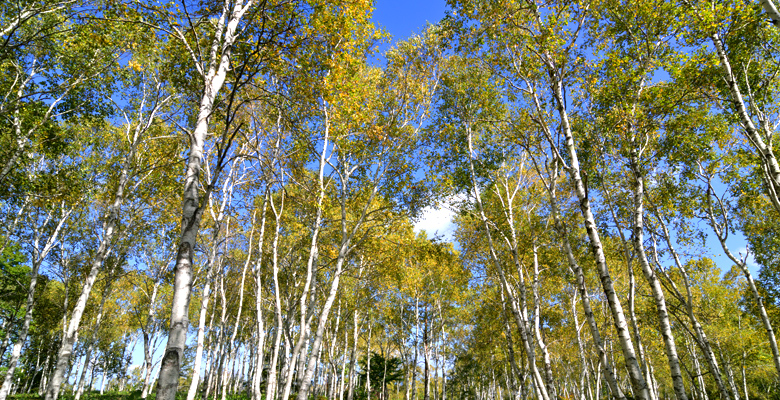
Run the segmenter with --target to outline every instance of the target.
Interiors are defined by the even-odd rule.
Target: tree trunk
[[[254,217],[249,240],[249,247],[245,262],[242,269],[241,283],[239,287],[239,303],[235,321],[228,344],[228,352],[233,360],[233,365],[235,366],[237,356],[235,342],[241,318],[243,307],[245,281],[247,270],[251,262],[252,251],[253,249]],[[222,400],[226,400],[226,395],[228,383],[227,374],[231,371],[227,368],[223,377]]]
[[[30,284],[28,290],[25,306],[25,314],[18,340],[13,346],[11,356],[7,366],[7,370],[0,391],[0,400],[6,400],[11,391],[11,387],[16,366],[21,355],[22,348],[26,341],[33,314],[35,288],[37,284],[38,274],[41,265],[57,241],[60,232],[64,224],[75,208],[66,211],[62,206],[62,213],[56,226],[42,249],[39,247],[40,241],[40,229],[36,229],[34,233],[33,246],[35,253],[32,257],[33,261]],[[48,214],[42,227],[47,226],[51,219],[51,214]]]
[[[221,193],[222,191],[221,202],[218,211],[214,211],[211,196],[209,199],[209,207],[214,223],[213,231],[211,237],[211,245],[207,260],[207,273],[204,287],[201,295],[202,299],[200,306],[195,359],[193,363],[193,373],[191,382],[187,396],[187,400],[194,400],[196,395],[200,380],[200,374],[205,336],[205,325],[211,287],[214,277],[217,254],[217,250],[219,246],[219,238],[221,233],[223,220],[225,216],[225,210],[232,200],[232,195],[235,182],[233,176],[236,165],[235,161],[231,166],[228,176],[222,186]]]
[[[424,382],[424,393],[423,400],[430,400],[430,362],[429,358],[430,348],[428,341],[429,341],[429,312],[426,310],[424,321],[423,334],[423,346],[424,376],[423,374]]]
[[[469,165],[471,176],[471,190],[476,202],[479,215],[488,243],[491,261],[498,272],[501,283],[509,298],[513,313],[520,329],[521,339],[527,354],[537,395],[543,400],[550,400],[544,381],[536,365],[532,335],[529,331],[529,327],[525,304],[525,285],[522,275],[519,276],[519,284],[520,296],[523,303],[522,310],[518,309],[517,298],[512,287],[510,286],[494,246],[491,232],[491,228],[483,206],[480,191],[476,181],[476,176],[474,164],[474,155],[472,126],[466,122],[465,127],[467,133]],[[516,249],[513,249],[513,255],[517,267]]]
[[[571,180],[578,200],[581,213],[583,217],[591,251],[595,260],[598,274],[604,291],[618,337],[635,396],[642,400],[655,400],[652,396],[647,382],[641,372],[622,306],[615,290],[608,267],[604,250],[594,216],[591,210],[590,201],[581,177],[579,162],[573,135],[566,110],[566,105],[563,98],[562,82],[556,70],[552,65],[547,65],[553,77],[552,87],[554,99],[561,119],[561,128],[565,141],[565,147],[569,157],[569,165],[566,169]],[[550,140],[550,145],[555,147],[556,143]]]
[[[630,162],[634,175],[634,207],[633,246],[646,279],[651,288],[660,324],[659,328],[664,342],[665,350],[672,377],[674,390],[678,400],[687,400],[683,379],[680,369],[679,360],[669,318],[663,291],[655,271],[649,263],[644,245],[644,185],[643,176],[639,173],[638,158],[634,149]]]
[[[316,354],[319,352],[328,316],[338,291],[340,277],[342,272],[343,264],[346,258],[349,245],[348,241],[342,244],[336,264],[336,268],[329,292],[318,319],[317,329],[312,346],[311,353],[297,396],[297,400],[307,400],[312,377],[316,366],[317,360]]]
[[[86,305],[96,278],[109,254],[116,238],[120,212],[125,200],[125,193],[132,177],[137,151],[143,137],[152,125],[160,108],[167,100],[158,98],[153,107],[142,122],[141,119],[148,96],[157,94],[145,92],[138,111],[139,120],[135,128],[131,128],[130,120],[126,117],[128,125],[126,134],[132,138],[129,144],[130,150],[125,156],[112,201],[105,213],[102,225],[102,236],[80,295],[72,312],[67,329],[64,333],[54,369],[48,387],[45,400],[56,400],[70,363],[70,358],[77,339],[77,334]],[[114,268],[120,268],[117,264]]]
[[[99,306],[94,326],[94,330],[86,351],[84,365],[82,369],[77,391],[76,390],[75,400],[79,400],[83,394],[87,367],[89,366],[91,360],[91,356],[95,341],[97,336],[97,332],[101,324],[104,306],[110,290],[111,284],[111,280],[108,280],[104,288],[100,305]]]
[[[367,322],[369,330],[366,344],[366,373],[365,390],[367,398],[370,400],[371,394],[371,381],[370,377],[371,365],[371,360],[372,356],[371,347],[372,325],[370,315]]]
[[[734,394],[729,394],[729,391],[723,381],[722,374],[718,364],[716,356],[705,332],[694,312],[693,307],[693,298],[691,289],[690,278],[676,251],[665,222],[660,215],[656,215],[656,219],[662,229],[664,239],[683,280],[686,292],[685,297],[680,292],[675,283],[660,266],[660,261],[654,256],[654,262],[658,265],[658,269],[662,272],[672,288],[672,292],[685,307],[687,315],[694,329],[695,334],[694,338],[702,352],[711,375],[715,381],[719,391],[725,400],[730,400]],[[654,254],[659,253],[654,250]]]
[[[541,320],[541,302],[539,294],[539,273],[538,248],[536,241],[535,233],[532,230],[533,240],[532,248],[533,258],[533,266],[534,270],[533,277],[533,288],[534,312],[534,331],[536,335],[536,340],[541,350],[544,364],[545,382],[548,393],[553,399],[557,398],[552,371],[549,352],[542,336],[540,318]]]
[[[355,371],[357,356],[358,328],[358,312],[356,308],[353,312],[353,336],[352,349],[350,355],[349,379],[347,400],[353,400],[354,391],[355,383]]]
[[[725,356],[719,343],[717,341],[716,344],[720,354],[721,360],[725,369],[729,385],[733,393],[737,394],[735,397],[736,400],[740,400],[738,393],[739,393],[734,379],[733,372],[731,366],[730,360]]]
[[[568,234],[564,225],[561,220],[556,199],[556,181],[558,178],[558,161],[553,159],[553,169],[545,185],[552,212],[553,220],[555,228],[561,238],[561,243],[569,265],[569,267],[575,277],[577,290],[582,301],[584,313],[591,332],[591,334],[607,384],[613,397],[617,399],[625,399],[624,395],[617,382],[617,380],[612,368],[612,364],[607,356],[607,351],[603,344],[598,326],[593,313],[583,271],[575,257],[568,238]],[[600,393],[597,387],[596,394]],[[601,379],[596,379],[597,384]]]
[[[188,314],[192,282],[192,261],[203,208],[199,196],[199,177],[203,162],[204,145],[215,100],[225,81],[230,64],[231,51],[238,32],[238,25],[244,14],[253,4],[253,0],[247,0],[246,4],[239,0],[234,5],[232,10],[228,9],[230,3],[224,3],[221,16],[216,23],[216,32],[211,46],[208,70],[204,77],[204,90],[201,97],[196,125],[191,136],[191,142],[184,182],[181,230],[176,258],[174,283],[169,335],[159,374],[156,400],[174,400],[178,386],[189,321]],[[204,198],[209,199],[208,189]]]

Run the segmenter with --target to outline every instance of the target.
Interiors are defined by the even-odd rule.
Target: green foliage
[[[357,374],[364,383],[367,375],[371,382],[371,387],[379,391],[388,384],[394,382],[402,381],[404,373],[402,368],[403,364],[403,359],[396,357],[386,357],[383,355],[372,351],[370,363],[370,370],[365,370],[368,362],[367,357],[363,357],[359,362],[359,366],[363,370]]]

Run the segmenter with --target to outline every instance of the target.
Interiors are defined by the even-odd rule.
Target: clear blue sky
[[[390,33],[393,37],[393,43],[400,40],[405,40],[414,33],[419,33],[426,26],[426,22],[435,23],[444,17],[447,6],[444,0],[375,0],[375,9],[372,20],[377,25]]]

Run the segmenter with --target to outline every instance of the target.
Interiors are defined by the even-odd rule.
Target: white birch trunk
[[[94,283],[106,257],[110,254],[112,245],[116,238],[120,211],[126,196],[125,192],[130,182],[135,165],[137,151],[143,137],[152,125],[160,108],[167,102],[169,98],[162,98],[150,99],[151,94],[159,96],[160,84],[156,86],[157,93],[150,93],[145,91],[138,111],[139,119],[134,129],[131,125],[131,120],[125,113],[125,119],[128,137],[132,137],[129,144],[130,148],[123,161],[116,188],[113,194],[112,202],[107,209],[103,218],[102,231],[103,235],[97,249],[88,274],[79,297],[73,310],[58,353],[55,368],[49,380],[45,400],[56,400],[70,363],[70,358],[72,354],[81,320]],[[148,115],[142,120],[143,113],[149,100],[154,100]]]
[[[241,282],[239,288],[239,303],[235,321],[228,344],[228,352],[233,360],[233,364],[235,367],[236,357],[236,347],[235,342],[241,318],[243,308],[244,290],[247,270],[251,262],[251,258],[253,249],[254,223],[254,216],[253,218],[252,229],[250,233],[248,254],[242,269],[242,273]],[[226,368],[223,374],[222,400],[225,400],[228,383],[228,374],[230,373],[230,369]]]
[[[622,306],[614,287],[607,263],[603,247],[587,193],[581,177],[578,157],[571,128],[566,110],[562,92],[562,83],[556,72],[555,68],[550,67],[551,73],[554,78],[552,83],[553,93],[561,120],[561,128],[565,141],[565,148],[569,156],[570,163],[566,169],[572,181],[575,193],[579,201],[579,205],[584,221],[592,252],[596,262],[597,270],[611,312],[634,393],[637,398],[644,400],[654,400],[639,365]],[[554,147],[555,143],[551,141],[550,145]]]
[[[108,280],[104,288],[94,325],[94,330],[86,351],[84,365],[84,367],[81,372],[81,376],[79,379],[79,383],[75,398],[75,400],[79,400],[83,394],[84,388],[84,383],[86,375],[85,372],[91,360],[91,355],[97,335],[97,331],[101,325],[105,303],[110,291],[112,281]]]
[[[10,395],[11,387],[16,366],[21,355],[21,351],[23,346],[26,341],[33,314],[35,289],[36,289],[39,270],[43,262],[49,254],[58,240],[59,235],[65,223],[73,212],[75,207],[66,210],[63,203],[60,207],[61,214],[52,233],[49,236],[42,248],[40,247],[41,235],[41,228],[35,229],[33,237],[33,248],[31,277],[25,304],[25,311],[24,318],[18,340],[14,343],[10,359],[7,366],[7,370],[0,391],[0,400],[5,400]],[[47,226],[51,221],[52,214],[49,212],[46,217],[44,222],[41,227]],[[47,369],[48,367],[48,356],[47,358]]]
[[[634,186],[634,207],[633,246],[645,277],[650,286],[656,307],[656,312],[659,319],[659,329],[664,342],[665,350],[672,377],[674,390],[678,400],[688,400],[680,368],[678,356],[666,305],[664,293],[655,271],[649,263],[644,245],[644,185],[643,178],[638,172],[637,160],[634,155],[631,164],[635,175]]]
[[[660,261],[654,256],[654,261],[658,266],[659,270],[664,274],[672,289],[672,292],[685,307],[687,315],[693,327],[696,343],[702,351],[704,357],[709,371],[715,381],[719,391],[725,400],[731,400],[732,394],[730,394],[722,378],[722,374],[715,355],[709,340],[693,310],[693,297],[691,289],[690,278],[676,251],[665,222],[659,214],[655,216],[662,230],[663,235],[676,266],[679,271],[682,278],[686,293],[685,296],[678,290],[676,283],[667,276],[665,271],[660,266]],[[657,254],[657,250],[653,253]]]
[[[222,186],[221,191],[221,202],[218,211],[214,211],[212,197],[208,198],[210,212],[214,221],[214,225],[211,240],[211,246],[207,261],[207,271],[205,283],[202,293],[202,297],[201,306],[199,312],[199,320],[197,336],[195,359],[193,363],[193,373],[191,382],[187,396],[187,400],[194,400],[200,381],[200,373],[203,354],[205,335],[205,325],[211,287],[211,283],[214,277],[217,253],[217,249],[219,245],[219,238],[227,206],[232,202],[232,195],[235,183],[233,176],[235,172],[236,162],[233,162],[227,177]]]
[[[340,183],[340,209],[341,239],[335,269],[327,297],[319,315],[316,331],[309,359],[297,396],[297,400],[307,400],[312,379],[317,360],[317,355],[321,347],[324,331],[326,327],[330,311],[338,293],[340,278],[343,271],[343,267],[352,249],[352,241],[365,219],[379,189],[379,182],[386,169],[386,164],[379,160],[378,171],[374,177],[373,186],[369,195],[358,217],[354,222],[352,228],[348,229],[347,202],[347,183],[357,167],[347,165],[345,161],[341,158],[339,175]],[[362,270],[362,258],[360,262]]]
[[[350,365],[349,374],[348,391],[347,400],[352,400],[354,395],[355,369],[357,357],[358,328],[358,312],[356,308],[353,312],[353,336],[352,349],[350,355]]]
[[[569,241],[567,232],[565,227],[561,220],[556,198],[556,182],[558,178],[558,167],[557,160],[553,160],[553,170],[549,177],[549,181],[544,183],[548,196],[552,212],[554,226],[561,238],[561,243],[569,265],[575,277],[577,290],[582,301],[584,313],[591,332],[591,335],[599,357],[599,362],[602,367],[605,380],[606,380],[613,398],[624,400],[624,395],[617,382],[617,380],[612,368],[612,364],[607,356],[607,351],[602,342],[600,332],[593,313],[583,271],[575,257]],[[541,171],[538,171],[540,176],[542,176]],[[597,384],[601,380],[597,379]],[[598,388],[595,392],[599,393]]]
[[[225,81],[230,64],[230,56],[238,31],[238,25],[246,11],[253,5],[253,0],[238,0],[229,11],[227,2],[223,5],[222,14],[216,24],[216,33],[211,46],[208,69],[204,77],[204,90],[201,96],[196,125],[193,131],[185,176],[182,211],[182,227],[177,251],[169,334],[165,352],[161,364],[157,389],[157,400],[175,400],[189,322],[188,315],[192,281],[192,261],[203,208],[199,198],[199,177],[203,162],[204,145],[215,100]]]
[[[277,396],[277,365],[280,354],[280,348],[283,326],[281,299],[278,275],[279,271],[278,254],[278,243],[281,230],[281,220],[284,204],[285,191],[280,191],[280,205],[277,207],[274,202],[273,195],[269,193],[269,201],[275,217],[275,232],[272,244],[272,267],[274,288],[275,314],[277,323],[275,336],[273,353],[270,367],[265,400],[276,400]]]
[[[512,306],[512,310],[520,329],[521,339],[528,357],[535,388],[538,396],[543,400],[550,400],[545,383],[537,367],[533,349],[532,336],[529,330],[529,323],[524,306],[522,312],[518,309],[517,300],[514,290],[509,284],[495,248],[493,242],[490,225],[483,206],[479,189],[476,180],[476,175],[474,165],[474,153],[473,145],[472,128],[470,124],[466,122],[465,127],[467,133],[469,165],[471,176],[471,186],[477,207],[480,219],[485,230],[491,260],[498,273],[502,286],[506,292]],[[522,298],[525,290],[521,275],[520,288]]]
[[[261,391],[261,385],[264,357],[265,338],[266,334],[264,325],[262,299],[262,264],[266,219],[266,210],[268,199],[268,192],[266,192],[261,209],[261,221],[260,232],[258,242],[258,259],[254,267],[256,304],[255,302],[257,339],[255,347],[255,360],[253,380],[251,386],[251,400],[261,400],[262,396]]]

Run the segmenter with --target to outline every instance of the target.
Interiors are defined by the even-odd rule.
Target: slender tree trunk
[[[336,270],[334,271],[333,278],[329,292],[318,319],[317,328],[312,346],[311,353],[297,396],[297,400],[307,400],[311,381],[317,361],[316,355],[320,349],[325,328],[327,324],[327,319],[335,298],[338,291],[340,277],[343,270],[343,264],[346,258],[349,245],[349,240],[341,246],[336,263]]]
[[[371,347],[372,326],[370,314],[367,323],[369,328],[368,332],[368,336],[366,344],[366,373],[365,390],[367,398],[370,400],[371,394],[371,379],[370,375],[371,367],[371,360],[372,356]]]
[[[701,371],[700,364],[698,359],[698,355],[694,346],[690,346],[691,357],[693,361],[694,371],[696,374],[695,380],[698,384],[699,394],[699,399],[704,400],[709,400],[707,394],[705,381]]]
[[[239,1],[233,5],[232,11],[228,9],[230,3],[224,3],[221,15],[217,21],[215,35],[211,45],[209,65],[204,74],[204,88],[200,101],[196,125],[191,136],[191,142],[184,182],[181,231],[177,250],[169,335],[159,374],[156,400],[174,400],[178,387],[180,373],[189,322],[188,315],[193,273],[192,268],[193,255],[203,209],[199,196],[200,171],[203,164],[204,145],[215,100],[225,81],[230,64],[231,50],[238,33],[238,25],[244,14],[253,4],[253,0]],[[208,189],[204,197],[208,200],[209,194]]]
[[[430,338],[429,310],[427,306],[424,320],[423,335],[423,346],[424,376],[423,374],[424,382],[424,397],[423,395],[424,400],[430,400],[430,379],[430,346],[429,342]]]
[[[347,379],[346,374],[347,361],[346,356],[348,353],[349,343],[348,330],[344,329],[344,351],[341,357],[341,370],[339,383],[338,396],[338,400],[344,400],[345,379]],[[346,329],[346,323],[345,326]]]
[[[560,115],[562,132],[564,136],[566,150],[569,157],[569,164],[566,169],[571,180],[578,200],[581,213],[583,217],[591,251],[596,262],[596,267],[607,301],[613,320],[634,393],[637,398],[643,400],[655,400],[652,396],[647,382],[642,374],[628,327],[622,305],[617,295],[608,267],[604,250],[594,216],[591,209],[590,200],[582,180],[577,152],[563,96],[562,82],[554,66],[550,65],[548,67],[554,77],[552,82],[553,96]],[[550,145],[556,147],[555,143],[551,140]],[[553,62],[548,58],[548,63]]]
[[[690,278],[676,251],[665,222],[660,215],[656,215],[656,219],[662,229],[663,236],[677,268],[683,280],[686,292],[685,296],[680,292],[675,283],[660,266],[660,261],[654,256],[654,262],[658,265],[658,269],[662,272],[672,288],[672,292],[679,301],[685,306],[686,312],[695,333],[694,338],[702,352],[711,375],[715,381],[719,391],[725,400],[730,400],[734,393],[730,394],[722,378],[722,373],[718,364],[717,359],[709,340],[704,330],[694,312],[693,305],[693,297],[691,289]],[[653,254],[659,254],[655,250]]]
[[[358,330],[358,312],[356,308],[353,312],[353,334],[352,349],[350,353],[349,379],[347,400],[353,400],[354,391],[356,375],[355,377],[355,371],[357,356]]]
[[[272,266],[274,289],[275,311],[277,324],[274,342],[274,347],[269,374],[265,400],[276,400],[278,383],[277,372],[277,365],[280,354],[280,350],[281,338],[283,334],[283,324],[281,300],[279,280],[278,277],[279,268],[278,257],[278,243],[281,231],[281,218],[284,206],[284,191],[280,191],[280,203],[278,209],[274,201],[273,196],[269,193],[269,202],[275,217],[275,231],[274,238],[272,242]],[[281,355],[286,358],[287,355]]]
[[[79,400],[83,394],[85,387],[87,372],[89,366],[91,361],[92,345],[89,345],[85,353],[82,370],[78,379],[78,383],[74,399]]]
[[[141,398],[146,399],[150,390],[150,383],[152,368],[152,353],[150,347],[150,338],[148,332],[144,331],[143,333],[144,339],[144,366],[145,370],[143,382],[142,394]],[[150,303],[150,310],[152,307]]]
[[[228,352],[233,360],[233,364],[235,367],[235,361],[237,357],[236,352],[236,347],[235,343],[241,318],[243,308],[244,290],[247,270],[251,262],[254,230],[254,218],[249,240],[249,248],[242,271],[241,282],[239,288],[239,298],[238,309],[236,313],[236,317],[228,344]],[[223,376],[222,400],[226,399],[228,380],[226,375],[231,371],[227,369]]]
[[[578,349],[578,354],[581,367],[580,375],[579,388],[580,393],[578,397],[579,400],[586,400],[585,394],[590,392],[590,388],[589,373],[587,359],[581,337],[580,330],[580,324],[579,324],[576,306],[577,298],[575,293],[572,293],[571,300],[571,309]]]
[[[617,380],[612,368],[612,364],[607,356],[607,351],[603,344],[598,326],[593,313],[583,271],[575,257],[568,238],[568,234],[564,225],[561,220],[556,198],[556,181],[558,178],[558,160],[553,160],[553,170],[549,177],[549,181],[545,182],[545,186],[551,207],[554,225],[557,232],[561,239],[561,243],[569,265],[569,267],[575,277],[577,290],[582,301],[583,309],[599,359],[606,380],[613,398],[624,400],[624,395],[617,382]],[[597,384],[601,379],[596,379]],[[598,387],[596,392],[599,393]]]
[[[214,278],[217,254],[217,250],[219,246],[219,238],[222,231],[222,224],[227,206],[231,203],[233,190],[235,183],[233,176],[236,165],[235,161],[231,166],[229,173],[222,186],[222,200],[218,210],[215,213],[211,196],[208,200],[212,217],[214,221],[213,231],[211,237],[211,245],[207,260],[207,271],[205,283],[201,296],[202,297],[199,315],[195,359],[193,363],[193,373],[187,396],[187,400],[194,400],[195,398],[200,381],[200,373],[203,354],[205,335],[205,326],[211,288],[211,284]]]
[[[417,376],[418,354],[419,354],[417,337],[419,330],[419,323],[418,323],[415,331],[414,346],[414,360],[411,366],[412,371],[411,376],[411,381],[409,387],[411,391],[411,400],[417,400]],[[417,299],[414,300],[417,302]],[[418,318],[419,322],[419,317]]]
[[[746,362],[746,353],[743,349],[742,356],[741,371],[743,387],[744,391],[745,399],[748,400],[750,399],[747,382],[746,375],[745,360]]]
[[[544,364],[545,382],[547,390],[552,399],[557,398],[554,382],[549,352],[542,335],[541,326],[541,302],[539,294],[539,285],[540,287],[539,277],[538,247],[536,243],[535,233],[532,232],[533,237],[532,241],[533,265],[534,270],[533,277],[533,285],[534,315],[534,331],[536,335],[536,340],[541,350]]]
[[[650,265],[645,251],[644,242],[644,187],[643,176],[639,173],[638,158],[635,149],[630,162],[634,175],[634,208],[633,246],[646,279],[651,288],[660,325],[659,329],[664,342],[665,350],[672,377],[674,390],[678,400],[687,400],[687,396],[682,375],[680,369],[679,360],[669,318],[664,294],[654,268]]]
[[[106,369],[108,360],[107,359],[104,354],[104,359],[101,377],[101,379],[100,394],[103,395],[104,393],[107,378],[108,378]]]
[[[219,279],[219,291],[221,302],[221,316],[218,330],[219,330],[216,349],[217,349],[215,360],[216,360],[215,367],[213,392],[215,399],[219,394],[219,390],[222,386],[223,378],[223,374],[227,360],[227,338],[226,333],[227,311],[228,305],[224,285],[224,274],[220,274]]]
[[[262,375],[264,359],[265,337],[266,337],[263,314],[262,295],[263,284],[262,283],[262,264],[264,244],[266,220],[266,211],[268,200],[268,192],[266,191],[261,209],[261,217],[260,232],[258,242],[258,258],[253,269],[255,280],[255,303],[256,319],[257,339],[254,351],[255,357],[254,372],[251,387],[251,400],[262,400],[261,388]]]
[[[719,343],[716,341],[716,345],[719,351],[720,355],[726,374],[729,385],[733,393],[735,393],[735,399],[740,400],[739,395],[738,396],[739,391],[737,388],[734,378],[733,373],[731,366],[730,360],[725,356]]]
[[[780,165],[774,154],[773,148],[765,143],[759,131],[748,114],[740,89],[732,71],[732,67],[721,38],[717,32],[711,38],[720,60],[720,64],[724,71],[724,76],[729,86],[733,103],[737,108],[737,113],[748,136],[752,145],[756,148],[764,173],[763,178],[767,190],[768,196],[776,211],[780,212],[780,199],[778,195],[780,191]],[[721,238],[721,243],[730,258],[739,266],[748,281],[753,296],[759,310],[759,314],[765,329],[772,353],[776,371],[780,378],[780,355],[775,334],[763,304],[763,299],[756,290],[751,274],[743,262],[734,261],[736,258],[726,249],[725,238]],[[763,121],[762,130],[771,137],[768,121]],[[718,234],[720,240],[722,235]],[[713,228],[715,223],[713,219]]]
[[[11,387],[16,366],[21,355],[21,351],[26,341],[33,315],[34,301],[34,296],[38,278],[38,273],[41,265],[57,241],[60,232],[65,222],[73,211],[73,208],[66,211],[63,206],[61,215],[54,230],[53,230],[43,248],[39,248],[40,238],[40,229],[36,229],[34,233],[33,246],[35,253],[32,258],[33,260],[30,282],[27,294],[25,306],[25,313],[18,339],[14,344],[2,386],[0,388],[0,400],[6,400],[11,391]],[[51,214],[48,214],[42,226],[46,226],[51,220]],[[47,369],[48,367],[48,357],[47,359]]]
[[[473,193],[488,243],[491,261],[498,272],[501,283],[509,298],[513,313],[520,329],[521,339],[528,357],[535,388],[539,397],[543,400],[550,400],[544,381],[537,367],[534,352],[533,338],[530,332],[525,303],[525,284],[521,274],[519,283],[520,295],[523,302],[522,311],[518,309],[517,298],[512,287],[510,286],[499,258],[494,246],[491,232],[491,228],[483,207],[479,188],[476,181],[476,174],[474,164],[474,160],[473,135],[471,123],[466,123],[464,127],[467,133],[469,165],[471,176],[471,189]]]
[[[167,99],[157,99],[144,122],[140,120],[130,134],[130,121],[127,117],[128,129],[127,135],[132,137],[130,144],[130,151],[125,155],[112,201],[105,213],[102,225],[102,236],[96,251],[80,295],[72,312],[67,329],[64,333],[54,369],[46,393],[45,400],[56,400],[70,363],[70,358],[73,351],[82,317],[93,286],[106,258],[110,253],[118,232],[119,214],[125,200],[125,192],[130,181],[136,160],[136,154],[142,138],[155,120],[157,112]],[[143,112],[149,94],[144,93],[139,112],[139,117]]]
[[[510,377],[509,381],[510,385],[508,386],[512,393],[513,400],[519,400],[521,397],[521,392],[519,379],[520,375],[515,353],[511,325],[507,314],[505,297],[503,288],[500,292],[499,290],[501,302],[501,313],[505,336],[507,344],[507,357],[511,367],[509,373]]]
[[[75,400],[79,400],[83,394],[84,388],[85,372],[88,365],[89,365],[94,344],[97,338],[97,332],[101,325],[106,298],[108,298],[111,286],[112,280],[108,279],[103,290],[101,299],[94,325],[94,330],[86,351],[84,364],[79,381],[78,389],[76,393]]]

